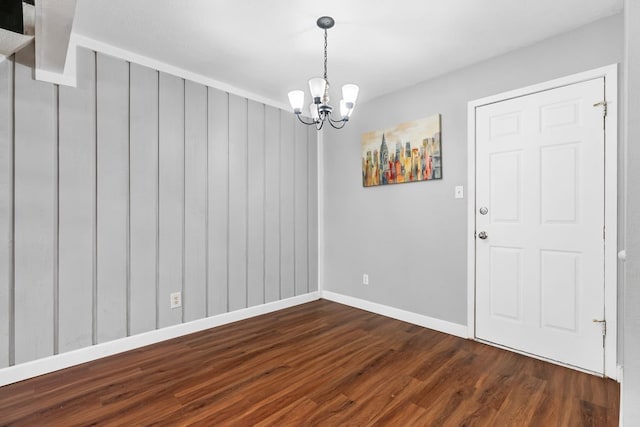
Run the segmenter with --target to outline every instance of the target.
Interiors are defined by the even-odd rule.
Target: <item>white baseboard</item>
[[[214,316],[147,332],[48,357],[0,369],[0,386],[2,386],[73,366],[159,342],[230,323],[269,313],[313,301],[317,300],[321,297],[318,291],[307,294]]]
[[[321,297],[325,299],[361,309],[388,317],[403,321],[459,337],[466,338],[468,333],[467,326],[446,321],[392,307],[329,291],[321,291]]]
[[[616,365],[617,368],[616,373],[616,377],[614,378],[618,383],[622,383],[623,375],[623,366],[621,365]]]
[[[624,398],[623,393],[624,389],[623,384],[623,366],[617,364],[617,380],[620,385],[619,386],[620,393],[619,400],[619,426],[622,427],[624,426],[623,416],[624,412],[623,410]]]

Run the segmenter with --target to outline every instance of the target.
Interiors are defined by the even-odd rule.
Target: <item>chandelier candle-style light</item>
[[[340,111],[341,119],[335,121],[331,116],[333,108],[329,103],[329,90],[330,86],[327,76],[327,30],[333,27],[335,23],[334,19],[327,16],[318,18],[317,23],[318,27],[324,30],[324,77],[317,77],[311,78],[308,82],[313,102],[309,107],[312,121],[308,122],[302,119],[302,110],[304,103],[304,92],[301,90],[295,90],[288,93],[289,100],[293,111],[301,122],[307,125],[315,125],[318,131],[321,129],[327,120],[333,128],[340,129],[345,126],[353,111],[359,90],[358,86],[354,84],[345,84],[342,88],[342,92],[343,98],[340,102]]]

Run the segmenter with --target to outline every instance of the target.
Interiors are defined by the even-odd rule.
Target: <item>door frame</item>
[[[607,334],[605,339],[604,358],[605,362],[604,375],[618,381],[617,356],[618,328],[617,323],[617,295],[618,291],[617,280],[617,217],[618,213],[617,200],[618,186],[617,182],[618,158],[618,63],[606,66],[490,96],[468,102],[468,183],[467,220],[467,315],[468,335],[469,339],[477,339],[475,330],[476,314],[475,264],[476,258],[475,242],[476,182],[476,109],[482,106],[602,77],[605,79],[605,98],[607,109],[605,120],[605,231],[604,275],[605,283],[605,318],[607,322]]]

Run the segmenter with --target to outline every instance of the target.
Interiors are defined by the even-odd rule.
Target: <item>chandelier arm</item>
[[[308,122],[304,121],[301,117],[301,114],[296,114],[296,116],[300,122],[306,125],[313,125],[317,123],[314,121]]]
[[[343,120],[337,121],[335,121],[330,119],[329,122],[331,126],[335,129],[341,129],[346,125],[346,121],[341,121]],[[333,123],[339,123],[342,122],[342,124],[341,126],[337,126]]]
[[[318,131],[322,130],[323,126],[325,122],[325,120],[320,120],[322,121],[316,122],[316,130]]]

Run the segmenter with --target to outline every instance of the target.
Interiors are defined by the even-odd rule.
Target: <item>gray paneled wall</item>
[[[234,95],[229,95],[229,140],[236,142],[229,145],[229,196],[228,240],[228,283],[236,283],[240,286],[228,286],[228,307],[230,311],[245,308],[247,303],[247,255],[248,187],[248,170],[247,166],[248,152],[247,140],[248,134],[247,100]]]
[[[201,285],[207,283],[207,145],[207,87],[187,81],[185,85],[185,145],[184,149],[185,165],[185,208],[184,229],[185,233],[184,252],[184,283],[183,292],[184,310],[183,321],[189,321],[205,317],[207,312],[207,287]]]
[[[25,49],[15,55],[14,101],[14,169],[13,204],[14,216],[13,233],[14,237],[13,292],[14,299],[12,344],[16,364],[50,355],[55,350],[56,328],[57,262],[58,211],[57,206],[57,113],[58,91],[56,86],[32,80],[34,49]]]
[[[176,77],[160,72],[159,79],[159,229],[159,247],[158,270],[159,292],[158,296],[159,318],[159,327],[169,326],[182,322],[182,308],[171,309],[167,303],[163,304],[163,295],[168,296],[172,293],[182,291],[184,283],[184,201],[185,193],[184,177],[185,173],[184,156],[185,117],[184,110],[184,81]]]
[[[298,295],[317,290],[317,143],[314,131],[298,124],[290,113],[135,64],[83,49],[78,52],[78,88],[61,87],[33,80],[33,45],[0,64],[0,368],[180,323]],[[182,292],[182,308],[170,309],[169,293]]]
[[[6,61],[0,64],[0,129],[3,129],[0,133],[0,366],[7,366],[13,362],[13,348],[10,344],[13,340],[14,321],[13,310],[14,289],[13,284],[13,203],[13,108],[12,104],[13,94],[13,74],[14,64]]]
[[[208,267],[209,288],[208,301],[209,315],[224,313],[228,311],[228,284],[229,208],[229,95],[214,89],[210,89],[208,102],[209,108],[208,120],[209,126],[209,144],[208,163],[209,167],[208,182],[209,186],[208,221],[209,230]]]
[[[280,199],[280,215],[279,219],[280,227],[280,297],[285,298],[293,296],[295,291],[294,277],[295,275],[295,268],[291,269],[285,267],[290,265],[294,265],[294,235],[295,231],[294,216],[295,205],[294,180],[295,160],[294,143],[295,119],[285,114],[281,114],[280,143],[280,183],[279,187]]]
[[[59,351],[63,352],[88,346],[93,343],[93,306],[95,259],[96,187],[96,136],[95,117],[96,113],[95,90],[95,60],[93,55],[80,55],[77,62],[78,82],[77,88],[59,87],[59,99],[58,128],[59,132],[58,161],[58,311],[66,314],[58,317],[58,329]]]
[[[135,64],[130,65],[130,145],[129,220],[130,231],[129,238],[130,245],[129,298],[130,307],[129,318],[131,335],[156,329],[158,323],[156,307],[157,302],[158,234],[158,129],[158,72]]]
[[[99,54],[96,59],[96,237],[96,262],[94,267],[96,271],[96,341],[100,343],[127,336],[128,241],[129,181],[129,67],[127,62]]]

